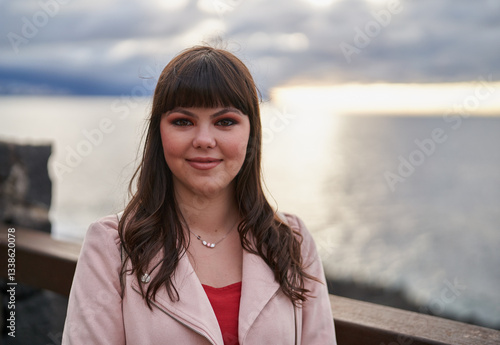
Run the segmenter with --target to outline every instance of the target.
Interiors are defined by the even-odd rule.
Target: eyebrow
[[[210,118],[215,118],[223,115],[229,112],[232,112],[237,114],[238,115],[243,116],[244,114],[239,110],[235,108],[231,107],[226,107],[210,115]],[[187,110],[183,108],[178,107],[171,110],[166,113],[166,116],[168,116],[172,113],[178,112],[188,116],[196,118],[197,117],[194,113]]]

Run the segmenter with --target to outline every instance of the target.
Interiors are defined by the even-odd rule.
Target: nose
[[[193,146],[196,148],[214,148],[216,145],[216,140],[214,134],[208,126],[200,126],[196,132],[195,136],[193,139]]]

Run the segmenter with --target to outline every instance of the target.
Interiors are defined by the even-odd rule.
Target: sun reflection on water
[[[500,82],[488,82],[485,78],[479,76],[478,81],[463,83],[423,84],[346,84],[330,86],[301,86],[277,88],[273,92],[274,97],[278,103],[296,107],[302,104],[344,115],[401,115],[405,116],[412,115],[441,115],[451,111],[457,111],[460,107],[466,112],[473,115],[490,116],[500,115],[500,86]]]

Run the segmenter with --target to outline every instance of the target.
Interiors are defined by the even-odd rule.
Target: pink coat
[[[120,242],[117,230],[117,216],[106,217],[91,225],[86,235],[72,285],[62,343],[66,345],[101,344],[105,345],[124,344],[134,345],[165,344],[205,344],[224,345],[218,323],[210,303],[186,255],[181,258],[176,271],[174,281],[181,301],[171,302],[165,289],[158,290],[152,311],[148,309],[139,292],[139,283],[134,276],[127,275],[124,299],[120,297],[119,275],[121,262],[120,251]],[[295,309],[288,298],[281,292],[271,270],[261,258],[244,250],[242,285],[239,318],[239,343],[243,345],[282,344],[325,345],[336,344],[334,326],[322,265],[311,236],[300,219],[294,216],[286,215],[287,222],[291,227],[299,229],[303,236],[302,253],[309,273],[321,279],[323,284],[306,280],[306,287],[317,297],[308,299],[302,308]]]

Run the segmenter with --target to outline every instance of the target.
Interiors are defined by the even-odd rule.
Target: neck
[[[216,195],[206,196],[189,193],[176,193],[176,199],[183,216],[190,230],[195,232],[200,235],[206,234],[211,235],[218,235],[225,234],[235,223],[239,218],[239,214],[235,198],[233,189],[229,188],[227,190]]]

